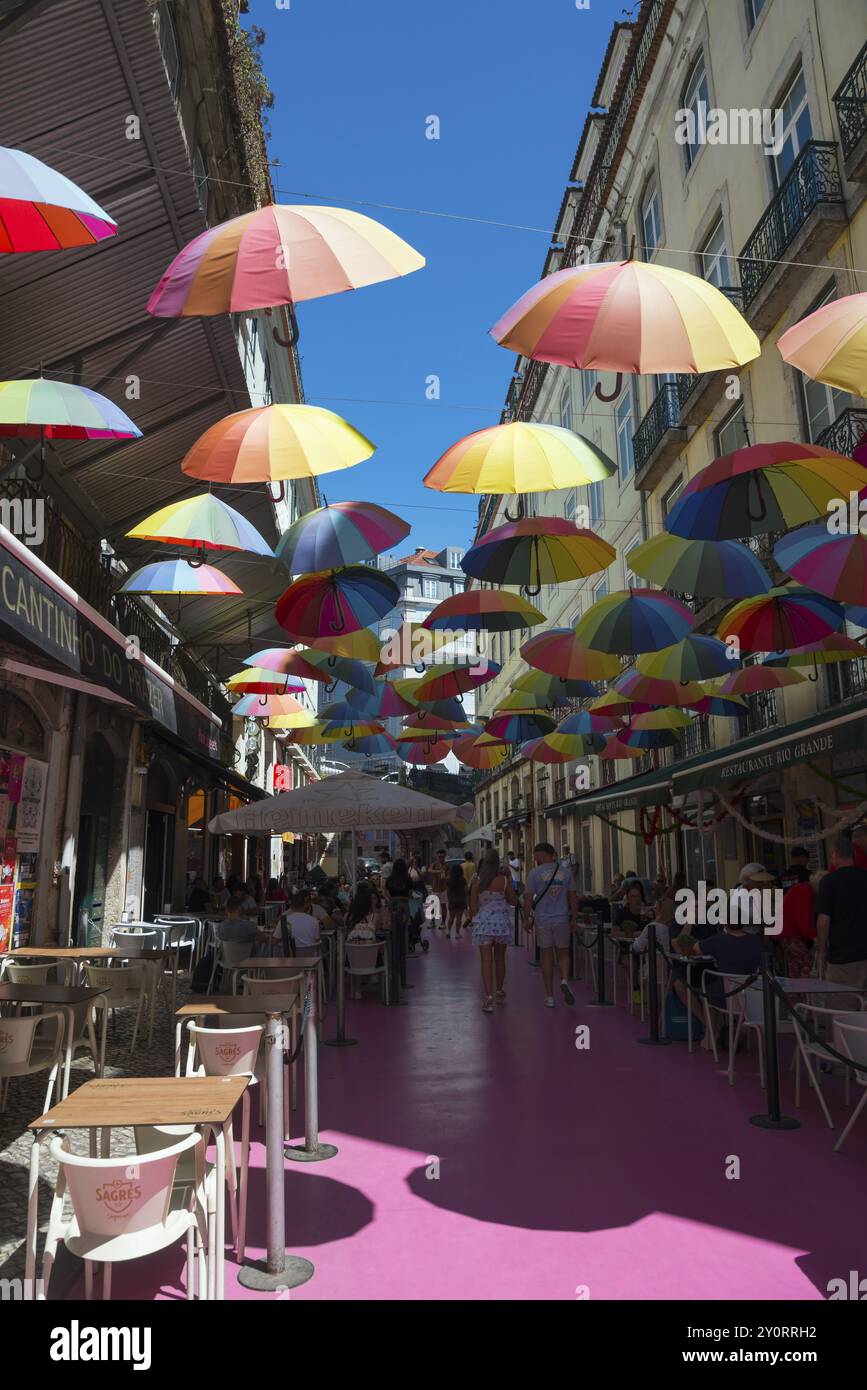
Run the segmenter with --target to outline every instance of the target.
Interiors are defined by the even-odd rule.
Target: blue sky
[[[550,238],[547,234],[357,205],[360,200],[547,229],[553,227],[612,24],[624,15],[620,4],[591,0],[590,10],[578,10],[573,0],[347,0],[291,0],[289,9],[278,9],[273,0],[251,0],[245,25],[258,24],[267,33],[262,56],[276,102],[270,116],[273,178],[280,202],[316,201],[342,203],[381,220],[425,254],[427,266],[406,278],[299,305],[303,375],[308,400],[341,413],[379,446],[370,462],[321,480],[328,500],[374,500],[401,513],[414,529],[406,545],[470,544],[478,499],[424,490],[422,476],[447,446],[471,431],[497,423],[515,358],[487,336],[493,321],[539,277]],[[440,377],[440,402],[425,400],[426,378]],[[440,140],[426,139],[426,118],[439,116]]]

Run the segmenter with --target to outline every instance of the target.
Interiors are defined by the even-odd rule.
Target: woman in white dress
[[[504,987],[507,945],[514,931],[514,908],[517,901],[508,872],[502,868],[496,849],[487,849],[470,887],[470,913],[473,924],[472,941],[479,947],[481,973],[484,993],[482,1012],[492,1013],[495,981],[497,1001],[503,1003],[506,997]]]

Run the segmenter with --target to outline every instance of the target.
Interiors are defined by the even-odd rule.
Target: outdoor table
[[[72,1057],[72,1047],[74,1036],[74,1010],[76,1006],[92,1002],[107,992],[102,989],[51,984],[14,984],[0,982],[0,1004],[26,1004],[30,1003],[52,1005],[62,1009],[65,1021],[65,1056],[62,1089],[63,1098],[68,1095]],[[104,1055],[107,1029],[103,1029],[99,1060],[95,1062],[100,1078],[104,1070]]]
[[[686,967],[687,995],[692,989],[692,971],[694,967],[699,966],[703,968],[714,968],[716,964],[715,958],[706,954],[694,955],[686,955],[666,950],[661,952],[668,964],[678,963]],[[688,1052],[693,1052],[693,1013],[687,1002],[687,1030]]]
[[[30,1163],[26,1250],[25,1291],[35,1291],[38,1180],[41,1145],[53,1131],[80,1128],[98,1132],[118,1127],[188,1125],[213,1133],[216,1153],[216,1207],[212,1248],[208,1252],[209,1297],[225,1300],[225,1162],[227,1129],[234,1109],[248,1085],[247,1077],[147,1077],[89,1081],[28,1126],[34,1137]]]
[[[239,1280],[244,1286],[260,1290],[274,1290],[299,1286],[313,1276],[314,1268],[311,1262],[296,1256],[287,1256],[285,1242],[285,1197],[282,1160],[291,1152],[284,1148],[283,1107],[282,1018],[295,1007],[297,997],[276,992],[255,995],[203,996],[189,1000],[176,1014],[179,1019],[177,1053],[180,1057],[180,1033],[184,1020],[192,1017],[207,1020],[224,1015],[253,1013],[266,1015],[266,1089],[267,1099],[266,1166],[267,1253],[265,1264],[246,1264],[239,1273]],[[311,988],[311,1034],[315,1037],[315,990]],[[313,1048],[313,1119],[317,1124],[315,1089],[315,1042]],[[335,1153],[335,1146],[321,1146]],[[308,1096],[308,1124],[310,1117],[310,1100]],[[323,1152],[322,1157],[331,1157],[331,1153]],[[307,957],[305,968],[311,968]],[[311,967],[318,968],[318,959]]]
[[[865,994],[867,990],[858,988],[845,984],[812,977],[799,978],[775,976],[777,985],[787,994],[832,994],[836,993]]]
[[[177,995],[178,949],[177,945],[163,948],[147,948],[136,952],[110,947],[24,947],[16,948],[9,954],[16,958],[32,957],[36,959],[50,957],[62,962],[77,964],[90,961],[123,960],[144,961],[155,965],[157,961],[169,958],[172,963],[172,1008],[174,1009]],[[151,993],[150,1021],[148,1045],[152,1045],[156,1008],[156,986]]]

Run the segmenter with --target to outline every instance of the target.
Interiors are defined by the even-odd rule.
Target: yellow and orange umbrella
[[[593,442],[559,426],[518,421],[486,428],[464,437],[449,448],[424,477],[424,485],[436,491],[468,493],[515,494],[562,489],[604,480],[616,472],[616,466]]]
[[[831,301],[797,323],[780,336],[777,345],[783,359],[814,380],[840,390],[863,396],[867,395],[867,291]]]
[[[349,468],[371,457],[376,446],[338,414],[320,407],[303,404],[274,404],[235,412],[216,422],[196,442],[181,461],[183,473],[213,482],[226,483],[251,483],[307,478]]]

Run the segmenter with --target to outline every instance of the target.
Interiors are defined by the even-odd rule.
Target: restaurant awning
[[[854,706],[830,709],[794,724],[757,734],[720,749],[716,749],[668,769],[676,795],[715,785],[752,780],[770,772],[781,771],[790,766],[849,750],[867,744],[867,701],[860,701]]]
[[[644,807],[670,803],[673,767],[662,767],[640,775],[628,778],[603,788],[549,805],[546,809],[546,814],[571,814],[580,816],[598,814],[611,815]]]

